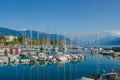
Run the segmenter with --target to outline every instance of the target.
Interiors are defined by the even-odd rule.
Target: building
[[[5,35],[4,37],[8,43],[8,41],[12,41],[16,38],[17,40],[17,37],[15,36],[9,35]]]

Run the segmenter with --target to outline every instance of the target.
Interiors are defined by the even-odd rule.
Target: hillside
[[[0,27],[0,36],[8,34],[10,34],[14,36],[22,37],[23,35],[28,38],[31,38],[31,30],[19,31],[17,31],[15,30],[2,27]],[[49,34],[42,32],[37,33],[39,32],[35,31],[32,30],[32,38],[36,40],[37,39],[39,38],[37,37],[41,38],[45,38],[49,37],[50,40],[57,40],[55,39],[63,40],[64,36],[63,38],[63,35],[51,34],[47,35]]]

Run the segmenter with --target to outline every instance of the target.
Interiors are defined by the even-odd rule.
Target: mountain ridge
[[[28,38],[31,38],[31,31],[32,31],[32,38],[36,40],[39,38],[37,37],[42,38],[48,38],[48,36],[50,40],[55,40],[60,39],[58,40],[63,40],[64,36],[62,35],[52,34],[48,34],[44,32],[37,32],[39,31],[29,30],[19,31],[7,28],[1,27],[0,28],[0,36],[2,36],[8,34],[15,36],[22,37],[24,36]]]

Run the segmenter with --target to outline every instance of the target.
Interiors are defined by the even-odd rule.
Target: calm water
[[[112,70],[110,69],[119,70],[120,68],[120,59],[109,57],[111,56],[94,55],[92,55],[88,52],[83,52],[84,55],[87,56],[87,59],[83,61],[70,63],[60,64],[62,65],[58,64],[54,64],[44,65],[44,63],[38,64],[40,65],[28,64],[18,64],[14,66],[15,65],[9,64],[5,66],[0,66],[0,80],[72,80],[82,77],[82,76],[91,77],[92,74],[95,73],[102,74],[102,70],[106,70],[104,71],[109,72]]]

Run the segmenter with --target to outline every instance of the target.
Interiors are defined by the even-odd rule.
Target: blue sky
[[[58,33],[81,32],[93,32],[103,30],[119,30],[120,28],[120,0],[0,0],[0,26],[14,29],[19,30],[24,29],[22,28],[28,29],[32,28],[34,30],[38,30],[44,32],[46,32],[48,27],[50,29],[50,33]]]

